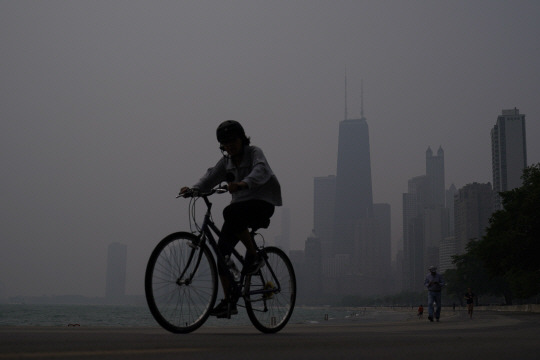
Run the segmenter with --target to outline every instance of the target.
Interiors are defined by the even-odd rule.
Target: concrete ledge
[[[540,313],[540,304],[526,304],[522,305],[518,305],[498,306],[478,306],[473,309],[482,311],[483,310],[496,311],[519,312],[529,312]]]
[[[475,306],[473,311],[490,311],[513,312],[525,312],[540,313],[540,304],[524,304],[522,305],[507,305],[509,306],[499,305]],[[409,312],[415,313],[417,311],[417,307],[403,306],[366,306],[364,307],[348,307],[344,309],[352,311],[358,311],[364,310],[375,311],[386,311]],[[455,311],[467,311],[467,306],[460,306],[456,305]],[[453,311],[453,306],[443,306],[442,310],[446,312]],[[424,303],[424,314],[427,314],[427,305]]]

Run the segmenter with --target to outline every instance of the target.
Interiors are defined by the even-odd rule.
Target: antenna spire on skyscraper
[[[347,69],[345,66],[345,105],[344,116],[344,120],[347,120],[348,118],[348,112],[347,95]]]
[[[364,113],[363,109],[364,111],[363,94],[363,79],[361,79],[361,112],[360,116],[361,114],[361,119],[364,119]]]

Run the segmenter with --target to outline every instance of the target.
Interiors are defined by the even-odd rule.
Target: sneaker
[[[210,316],[215,316],[218,318],[227,318],[231,315],[235,315],[239,313],[237,309],[236,304],[230,304],[230,307],[228,301],[224,299],[222,299],[220,303],[210,311]]]
[[[242,270],[242,274],[247,275],[252,275],[258,272],[264,265],[264,261],[258,254],[254,256],[246,256],[246,260]]]
[[[432,322],[433,322],[433,317],[432,316],[428,316],[429,321]]]

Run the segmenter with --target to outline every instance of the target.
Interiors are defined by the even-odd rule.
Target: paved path
[[[361,323],[352,321],[339,323],[327,322],[316,324],[289,324],[281,333],[270,335],[261,334],[251,326],[233,327],[203,327],[192,334],[182,335],[171,334],[159,328],[35,327],[0,327],[0,359],[199,359],[252,359],[257,360],[274,359],[435,359],[540,359],[540,314],[477,312],[474,320],[469,320],[464,312],[443,319],[439,324],[410,317],[405,320]]]

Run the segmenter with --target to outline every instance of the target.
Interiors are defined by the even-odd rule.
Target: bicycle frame
[[[218,242],[223,234],[214,222],[211,214],[212,204],[209,199],[212,194],[227,192],[226,188],[213,188],[205,194],[189,188],[177,197],[191,198],[189,206],[190,231],[175,232],[165,237],[157,244],[149,258],[145,273],[145,294],[150,311],[157,322],[165,329],[174,333],[189,333],[199,328],[211,316],[228,317],[237,313],[236,306],[245,307],[248,318],[257,329],[264,333],[277,333],[290,321],[296,298],[296,278],[291,261],[281,249],[273,246],[265,246],[264,241],[257,246],[256,241],[258,228],[267,228],[267,220],[251,224],[249,235],[261,264],[257,264],[257,271],[238,274],[231,265],[230,259],[239,267],[247,264],[240,251],[232,247],[229,260],[229,248],[225,249]],[[223,287],[227,307],[226,313],[221,302],[219,312],[214,306],[219,288],[219,281]],[[197,202],[202,198],[207,206],[203,218],[196,216]],[[244,301],[240,304],[236,304],[241,297]]]
[[[195,265],[192,272],[187,280],[183,280],[185,273],[189,266],[187,266],[177,281],[177,284],[181,285],[190,283],[199,266],[202,255],[202,251],[196,252],[197,248],[203,248],[207,241],[214,252],[216,256],[218,267],[224,268],[228,267],[224,256],[221,252],[214,237],[213,232],[219,238],[221,233],[211,218],[211,214],[212,204],[208,198],[208,196],[218,191],[215,189],[209,193],[201,195],[207,207],[202,224],[199,231],[197,244],[193,244],[193,250],[188,260],[188,265],[192,262],[196,253],[198,254]],[[272,280],[276,282],[276,287],[272,290],[256,290],[252,291],[248,294],[242,292],[245,282],[246,274],[241,274],[240,278],[237,282],[232,274],[228,271],[224,274],[228,278],[231,289],[231,295],[237,299],[242,296],[245,299],[247,295],[266,294],[264,293],[281,292],[281,285],[272,268],[265,257],[262,258],[268,268],[272,276]],[[233,248],[231,256],[233,256],[243,265],[244,259],[237,250]],[[253,229],[250,233],[252,241],[255,233]]]

